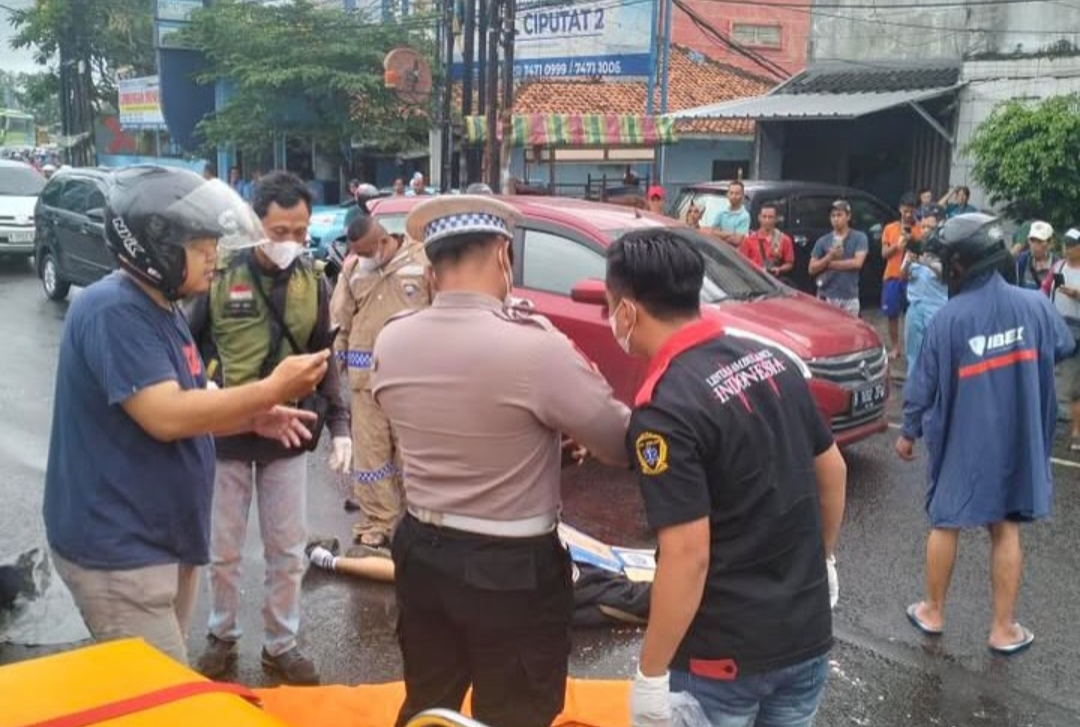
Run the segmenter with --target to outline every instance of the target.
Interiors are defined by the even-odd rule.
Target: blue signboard
[[[653,0],[572,0],[554,5],[547,3],[520,3],[515,24],[514,73],[518,80],[544,78],[644,78],[650,75],[654,31]],[[456,38],[453,74],[459,77],[462,73],[462,39]]]

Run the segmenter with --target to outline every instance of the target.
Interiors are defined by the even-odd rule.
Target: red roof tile
[[[648,85],[644,82],[542,80],[522,84],[517,90],[514,107],[514,113],[605,113],[634,114],[645,113]],[[717,62],[678,46],[672,46],[668,94],[668,111],[676,111],[734,99],[763,95],[774,85],[770,82],[731,66]],[[683,134],[753,135],[754,126],[751,120],[686,119],[677,121],[676,129]],[[655,89],[655,107],[659,109],[659,89]]]

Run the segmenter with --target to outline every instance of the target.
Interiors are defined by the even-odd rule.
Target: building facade
[[[809,35],[811,26],[811,0],[764,0],[752,3],[720,2],[713,0],[686,0],[686,5],[698,16],[697,20],[676,7],[672,29],[672,43],[690,48],[718,61],[760,75],[765,72],[761,65],[751,60],[711,33],[709,27],[738,45],[760,55],[781,67],[790,76],[803,70],[806,64]]]

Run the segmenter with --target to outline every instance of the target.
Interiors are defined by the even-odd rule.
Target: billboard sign
[[[155,12],[156,26],[156,47],[160,49],[184,49],[185,47],[175,36],[177,32],[183,29],[190,21],[191,14],[196,10],[202,9],[204,5],[204,0],[156,0]]]
[[[654,2],[650,0],[572,0],[555,6],[545,5],[524,6],[516,13],[514,59],[514,72],[516,80],[574,78],[643,78],[650,74],[654,28]],[[462,40],[459,36],[455,45],[454,74],[460,77],[462,73]]]
[[[122,128],[156,128],[166,126],[160,104],[159,80],[156,76],[119,80],[119,100],[118,104],[120,123]]]

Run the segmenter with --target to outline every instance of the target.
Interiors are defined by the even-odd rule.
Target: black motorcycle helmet
[[[186,169],[151,166],[134,166],[118,170],[111,175],[107,189],[105,231],[106,244],[124,270],[150,286],[159,290],[170,300],[178,299],[187,274],[185,245],[193,240],[212,238],[232,249],[253,246],[262,239],[261,227],[255,214],[229,186],[217,179],[208,180]]]
[[[923,246],[925,251],[938,257],[942,263],[942,277],[948,288],[950,296],[956,295],[969,281],[978,278],[991,271],[997,271],[1011,283],[1015,283],[1015,264],[1007,245],[1005,236],[997,217],[981,213],[968,213],[955,216],[937,227]]]

